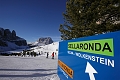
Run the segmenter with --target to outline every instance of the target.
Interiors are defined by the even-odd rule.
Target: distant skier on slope
[[[47,57],[45,58],[48,58],[49,53],[47,51]]]
[[[54,59],[54,51],[52,54],[52,59]]]

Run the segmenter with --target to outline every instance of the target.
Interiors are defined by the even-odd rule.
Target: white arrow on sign
[[[95,80],[94,74],[92,73],[97,73],[97,72],[88,61],[87,63],[85,73],[88,73],[90,78],[90,80]]]

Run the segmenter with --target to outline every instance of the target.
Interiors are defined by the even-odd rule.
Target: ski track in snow
[[[45,57],[47,56],[28,57],[12,56],[0,56],[0,80],[60,80],[57,74],[57,64],[58,58],[56,54],[55,59],[51,59],[51,57],[50,55],[48,59]]]

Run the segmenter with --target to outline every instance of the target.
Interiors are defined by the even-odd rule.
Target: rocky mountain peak
[[[37,42],[40,43],[47,44],[45,45],[53,43],[53,41],[51,37],[43,37],[45,38],[41,37],[43,38],[39,38]]]
[[[16,33],[13,29],[12,34],[12,38],[15,39],[16,37]]]
[[[0,37],[3,36],[4,36],[4,29],[2,28],[0,28]]]

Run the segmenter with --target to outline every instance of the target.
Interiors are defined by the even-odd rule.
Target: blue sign
[[[58,75],[60,78],[60,80],[119,80],[120,78],[120,31],[116,31],[118,32],[115,32],[104,34],[87,37],[70,40],[60,42],[59,45],[58,65]]]

